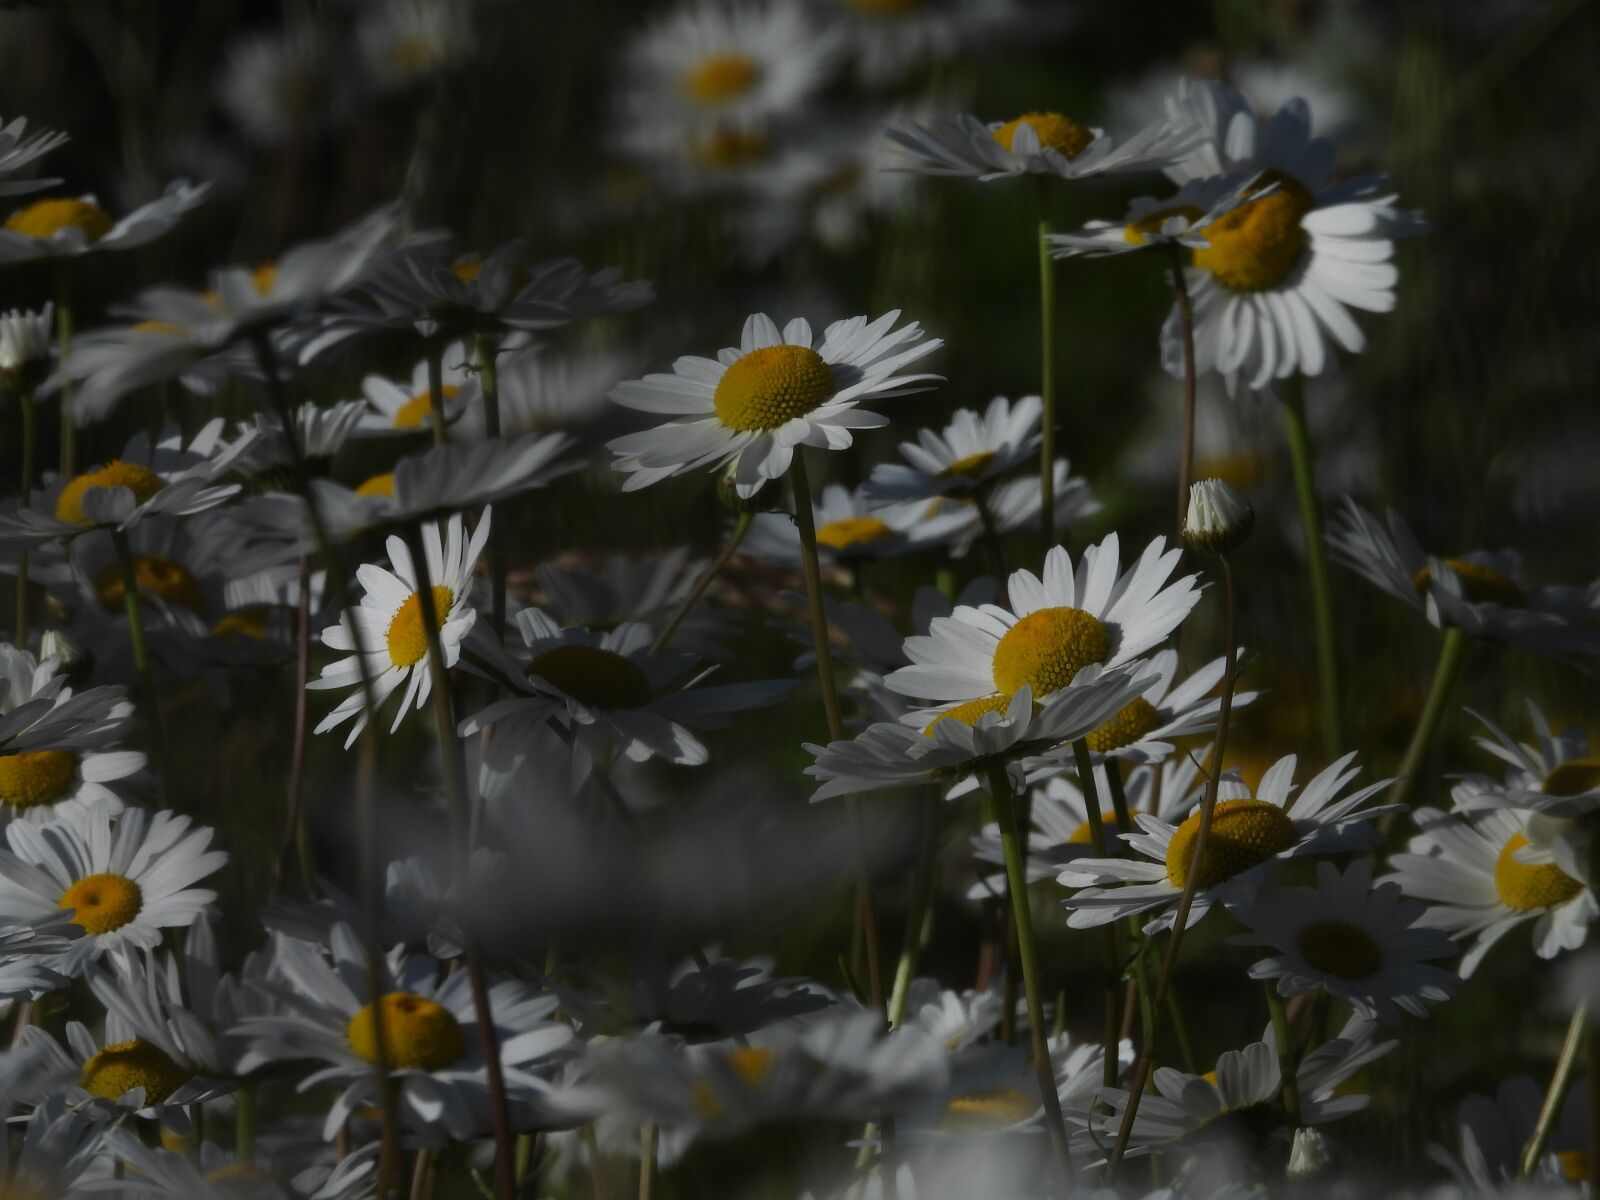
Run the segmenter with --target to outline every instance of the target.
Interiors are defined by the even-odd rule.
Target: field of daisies
[[[1047,0],[207,0],[201,3],[0,3],[0,1196],[7,1200],[935,1200],[1600,1197],[1600,726],[1600,421],[1593,406],[1600,275],[1582,234],[1600,161],[1600,12],[1580,0],[1222,0],[1152,9]]]

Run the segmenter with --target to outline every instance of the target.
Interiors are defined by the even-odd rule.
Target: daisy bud
[[[8,390],[27,382],[26,376],[41,373],[49,360],[51,337],[53,305],[47,304],[37,312],[14,310],[0,315],[0,389]]]
[[[1336,1156],[1334,1145],[1324,1134],[1311,1127],[1303,1127],[1295,1130],[1287,1172],[1289,1179],[1307,1179],[1323,1174],[1332,1164]]]
[[[90,652],[78,641],[60,629],[49,629],[41,634],[39,656],[41,660],[53,657],[58,659],[61,671],[76,685],[86,681],[91,659]]]
[[[1210,554],[1224,554],[1243,544],[1249,537],[1254,527],[1254,512],[1247,500],[1223,481],[1215,478],[1207,478],[1192,483],[1183,532],[1184,538],[1194,548]]]

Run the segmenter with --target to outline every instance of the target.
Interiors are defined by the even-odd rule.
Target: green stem
[[[1181,537],[1186,515],[1190,488],[1193,479],[1197,384],[1193,304],[1187,286],[1182,249],[1175,243],[1169,243],[1171,280],[1181,328],[1184,368],[1184,403],[1176,501],[1176,532]]]
[[[126,532],[119,528],[111,528],[111,535],[123,583],[125,609],[129,628],[129,639],[150,727],[152,755],[160,774],[160,789],[161,807],[168,807],[169,776],[163,725],[147,647],[141,609],[137,570]]]
[[[888,1022],[891,1029],[899,1027],[904,1021],[909,999],[909,989],[921,948],[926,914],[932,898],[938,839],[939,798],[934,797],[928,812],[924,814],[917,859],[913,870],[904,937],[888,1005]]]
[[[652,1200],[656,1170],[658,1130],[654,1123],[646,1123],[641,1130],[641,1151],[637,1200]]]
[[[1115,924],[1109,923],[1101,927],[1104,1020],[1103,1025],[1104,1066],[1103,1083],[1107,1088],[1117,1084],[1118,1066],[1116,1048],[1120,1039],[1122,1000],[1121,972]],[[1072,744],[1081,789],[1084,795],[1086,816],[1090,832],[1090,841],[1096,857],[1105,858],[1108,853],[1100,799],[1093,769],[1091,753],[1086,740],[1080,739]]]
[[[1072,1168],[1069,1144],[1060,1107],[1044,1023],[1043,1002],[1026,880],[1026,863],[1016,821],[1014,799],[1004,763],[996,758],[988,763],[988,785],[998,820],[1008,882],[1013,897],[1012,912],[1018,938],[1031,1043],[1048,1133],[1064,1186],[1071,1189]]]
[[[1314,460],[1305,414],[1300,378],[1294,375],[1284,382],[1282,403],[1304,539],[1308,575],[1312,593],[1321,698],[1322,739],[1325,755],[1330,759],[1339,756],[1344,742],[1337,656],[1326,557],[1314,480]]]
[[[1431,686],[1399,768],[1399,776],[1389,791],[1388,804],[1409,804],[1416,787],[1416,782],[1422,770],[1442,718],[1458,679],[1469,638],[1460,628],[1452,627],[1445,631]]]
[[[1543,1155],[1566,1095],[1573,1081],[1581,1047],[1587,1031],[1588,1004],[1584,1000],[1572,1012],[1553,1076],[1545,1095],[1532,1135],[1522,1152],[1518,1178],[1530,1178]]]
[[[73,319],[71,301],[69,270],[66,259],[58,262],[57,273],[56,322],[61,380],[58,396],[60,412],[60,447],[59,468],[62,479],[69,479],[75,475],[76,426],[71,413],[71,382],[65,371],[73,340]]]
[[[442,445],[447,441],[442,374],[443,343],[437,338],[429,338],[425,344],[425,356],[429,394],[429,414],[434,446]]]
[[[994,517],[990,509],[987,494],[975,497],[982,527],[986,555],[989,561],[989,568],[1001,590],[1002,604],[1007,577],[1002,546]]]
[[[657,635],[649,650],[652,655],[659,653],[665,648],[673,635],[736,552],[752,524],[754,513],[741,511],[728,541],[680,604],[670,619]]]
[[[1297,1075],[1298,1065],[1284,1001],[1272,980],[1266,980],[1262,985],[1270,1015],[1280,1072],[1280,1085],[1285,1114],[1291,1133],[1300,1127],[1300,1104]]]
[[[33,483],[36,441],[36,411],[31,387],[23,386],[18,395],[21,418],[22,450],[21,471],[19,485],[19,504],[23,509],[29,506]],[[26,649],[29,623],[29,552],[25,547],[19,550],[17,558],[16,606],[16,644],[19,649]]]
[[[298,850],[303,885],[308,897],[312,895],[313,879],[309,858],[309,843],[302,804],[308,713],[310,649],[310,567],[308,559],[302,555],[299,566],[299,583],[296,610],[296,681],[289,776],[286,793],[283,831],[270,893],[275,899],[287,874],[290,857]]]
[[[795,447],[789,474],[792,488],[796,522],[800,538],[803,570],[809,603],[815,658],[830,740],[839,741],[845,737],[842,715],[834,673],[824,601],[811,494],[802,447]],[[859,803],[853,796],[848,803],[857,834],[856,843],[857,902],[867,959],[868,993],[873,1007],[882,1009],[884,1005],[875,907],[867,868]]]
[[[240,1088],[235,1094],[235,1151],[238,1162],[245,1165],[252,1164],[254,1156],[255,1122],[256,1115],[255,1096],[252,1088],[247,1085]]]
[[[501,437],[501,422],[497,356],[499,352],[498,340],[494,335],[481,333],[475,339],[476,357],[484,405],[485,431],[488,438],[495,439]],[[507,566],[501,525],[491,528],[488,548],[489,566],[492,584],[491,613],[493,628],[497,637],[505,630],[507,610]]]
[[[1171,1021],[1178,1045],[1180,1058],[1187,1073],[1193,1074],[1198,1073],[1198,1061],[1188,1032],[1186,1015],[1180,1002],[1176,986],[1170,984],[1166,998],[1167,1015]]]
[[[1056,347],[1055,286],[1054,265],[1046,239],[1052,230],[1048,212],[1048,194],[1042,181],[1039,190],[1040,215],[1036,234],[1038,261],[1041,344],[1041,369],[1040,526],[1042,551],[1047,552],[1055,543],[1054,521],[1055,517],[1054,473],[1056,416],[1055,401]]]

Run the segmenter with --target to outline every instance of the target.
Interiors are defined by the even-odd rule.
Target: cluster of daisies
[[[0,559],[14,582],[14,641],[0,645],[0,1005],[0,1195],[301,1198],[712,1192],[720,1161],[771,1151],[790,1196],[1058,1196],[1078,1186],[1160,1197],[1263,1197],[1283,1186],[1382,1187],[1351,1129],[1413,1021],[1450,1002],[1498,943],[1565,1004],[1571,1046],[1551,1082],[1516,1079],[1462,1102],[1459,1126],[1412,1181],[1476,1196],[1524,1182],[1575,1197],[1597,1169],[1575,1064],[1594,995],[1600,759],[1530,703],[1528,743],[1479,717],[1498,774],[1439,775],[1430,755],[1464,656],[1478,642],[1572,663],[1600,657],[1600,586],[1533,586],[1509,551],[1430,555],[1396,513],[1381,522],[1352,501],[1333,516],[1325,549],[1439,630],[1440,666],[1399,775],[1380,778],[1343,746],[1247,758],[1229,728],[1275,700],[1243,685],[1235,576],[1248,580],[1254,511],[1233,486],[1180,467],[1181,538],[1078,535],[1101,501],[1056,446],[1047,319],[1041,392],[921,422],[853,487],[810,475],[945,381],[929,369],[942,342],[898,310],[826,323],[750,314],[734,344],[651,373],[573,367],[575,330],[600,340],[653,298],[651,284],[509,243],[484,249],[408,223],[398,202],[266,260],[137,291],[84,331],[66,321],[78,259],[149,243],[179,228],[208,192],[183,182],[120,217],[32,173],[63,138],[0,126],[0,196],[23,197],[0,231],[0,264],[54,260],[65,283],[58,306],[0,316],[0,388],[24,469],[0,507]],[[1396,239],[1425,230],[1380,177],[1342,180],[1303,100],[1262,115],[1228,84],[1183,80],[1141,124],[1116,135],[1059,112],[891,120],[873,130],[906,174],[1060,187],[1123,174],[1165,189],[1076,230],[1028,229],[1043,262],[1153,250],[1176,295],[1150,358],[1214,404],[1322,374],[1366,343],[1355,315],[1394,306]],[[789,4],[690,8],[646,32],[627,55],[630,128],[692,155],[759,150],[846,59],[868,81],[1006,21],[997,5],[862,3],[827,17]],[[725,516],[717,555],[531,552],[578,485],[628,495],[685,475],[699,479]],[[243,828],[185,759],[212,712],[261,713],[288,693],[279,843]],[[1185,1024],[1183,939],[1203,926],[1214,971],[1264,985],[1242,1047]],[[738,956],[754,913],[818,915],[827,979],[778,974],[775,956]],[[951,878],[982,944],[954,987],[933,920]],[[934,580],[896,606],[881,563],[901,556]],[[757,622],[797,659],[782,678],[759,678]],[[730,574],[781,580],[740,613]],[[630,431],[586,438],[603,396]],[[807,778],[814,809],[764,802]],[[416,72],[425,47],[397,41],[383,53]],[[114,445],[108,421],[151,427]],[[1196,619],[1208,591],[1224,620]]]

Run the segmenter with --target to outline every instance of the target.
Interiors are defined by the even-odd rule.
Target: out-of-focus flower
[[[1184,181],[1178,192],[1166,198],[1142,197],[1132,200],[1122,221],[1093,220],[1076,230],[1046,235],[1045,240],[1055,258],[1111,256],[1154,247],[1178,246],[1194,250],[1207,247],[1206,228],[1245,201],[1254,186],[1254,180],[1244,176],[1222,176]]]
[[[93,197],[39,199],[11,213],[0,230],[0,265],[50,258],[70,257],[103,250],[129,250],[146,244],[172,230],[183,216],[205,200],[209,184],[192,185],[182,180],[170,184],[163,195],[117,219],[100,207]]]
[[[475,41],[469,0],[384,0],[366,7],[355,33],[368,73],[382,88],[400,88],[430,79],[462,63],[473,53]]]
[[[1077,179],[1106,174],[1159,170],[1171,166],[1194,148],[1197,134],[1188,117],[1155,121],[1122,140],[1056,111],[1027,112],[1009,121],[985,122],[972,115],[887,130],[887,135],[912,155],[899,169],[932,175],[960,177],[988,181],[1028,174]]]
[[[19,195],[52,187],[62,182],[60,178],[15,178],[15,174],[42,156],[68,141],[69,134],[48,130],[36,130],[32,137],[27,134],[27,117],[17,117],[7,123],[0,124],[0,196]]]

